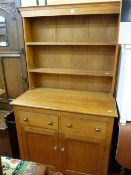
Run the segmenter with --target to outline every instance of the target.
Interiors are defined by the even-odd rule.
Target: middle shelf
[[[112,71],[94,71],[88,70],[72,69],[64,69],[48,68],[35,68],[33,69],[29,69],[29,72],[32,73],[38,73],[53,74],[59,74],[74,75],[82,75],[89,76],[87,75],[92,76],[104,76],[113,77],[113,75]]]
[[[116,46],[116,42],[62,42],[58,41],[60,42],[26,42],[26,45],[29,46],[51,46],[49,45],[54,46],[52,45],[57,46]]]
[[[94,91],[105,92],[110,92],[113,80],[114,74],[114,64],[115,60],[116,46],[112,45],[58,45],[26,45],[26,51],[28,66],[29,77],[30,81],[29,83],[31,88],[43,87],[46,88],[69,89]]]

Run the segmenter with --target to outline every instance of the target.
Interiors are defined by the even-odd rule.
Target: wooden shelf
[[[109,43],[105,42],[93,42],[95,43],[91,42],[93,43],[89,42],[26,42],[26,45],[29,46],[34,46],[32,45],[36,46],[39,45],[37,46],[48,45],[62,45],[60,46],[65,45],[65,46],[68,45],[70,46],[71,45],[75,46],[73,45],[81,45],[79,46],[83,45],[85,46],[88,45],[95,45],[93,46],[101,45],[99,46],[108,45],[114,46],[117,44],[115,43],[111,43],[107,42]]]
[[[69,6],[69,5],[58,6],[52,7],[20,8],[21,13],[24,18],[23,24],[25,33],[25,44],[26,50],[27,64],[29,75],[29,85],[30,89],[39,87],[46,88],[69,89],[73,90],[90,91],[106,92],[114,94],[115,84],[115,80],[117,68],[117,54],[118,46],[117,35],[119,20],[120,2],[116,2],[110,3],[102,3],[94,4],[94,3]],[[73,10],[74,14],[71,14]],[[34,16],[36,18],[31,18]]]
[[[48,68],[36,68],[34,69],[29,69],[29,72],[34,73],[39,73],[54,74],[59,74],[74,75],[83,75],[87,76],[85,75],[90,76],[104,76],[111,77],[113,76],[112,71],[91,71],[87,70],[71,69],[64,69]]]

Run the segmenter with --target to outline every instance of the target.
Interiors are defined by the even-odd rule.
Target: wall
[[[131,44],[131,0],[123,0],[122,3],[122,12],[121,19],[120,28],[119,43],[122,44]]]
[[[120,122],[122,123],[126,123],[126,121],[131,121],[131,105],[130,101],[131,97],[131,77],[130,79],[131,73],[131,0],[123,0],[123,4],[121,20],[120,28],[119,43],[122,44],[121,52],[120,57],[120,61],[118,79],[117,93],[116,98],[117,102],[120,116]]]

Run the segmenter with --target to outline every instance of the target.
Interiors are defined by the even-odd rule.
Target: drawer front
[[[73,117],[61,117],[61,123],[60,125],[62,130],[64,130],[66,132],[73,133],[88,134],[88,136],[96,136],[105,137],[106,135],[107,126],[107,122],[103,121],[87,119],[75,118],[75,116]]]
[[[41,128],[54,129],[58,129],[58,116],[45,114],[41,113],[37,113],[29,112],[18,111],[16,115],[19,119],[19,122],[23,125],[32,126]]]

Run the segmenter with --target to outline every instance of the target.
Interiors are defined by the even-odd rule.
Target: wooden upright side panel
[[[31,24],[30,24],[28,19],[24,18],[23,19],[24,34],[24,37],[25,43],[31,40],[31,34],[32,36],[31,32],[32,32],[31,28]],[[26,45],[25,46],[26,56],[27,68],[28,71],[30,63],[32,66],[31,62],[32,64],[33,58],[33,54],[32,56],[33,52],[31,52],[29,48],[28,50]],[[27,71],[28,75],[29,88],[30,90],[32,86],[33,88],[32,82],[31,84],[32,79],[31,81],[32,77],[31,79],[29,72],[28,73]]]
[[[113,95],[115,95],[116,89],[116,84],[117,80],[118,70],[119,56],[120,56],[119,53],[119,47],[120,49],[118,42],[119,36],[120,22],[120,16],[119,14],[118,22],[117,37],[117,42],[115,54],[114,64],[113,73],[114,73],[113,76],[112,86],[111,93]]]
[[[107,175],[108,169],[109,159],[110,153],[110,149],[111,145],[112,135],[114,123],[114,118],[110,118],[107,126],[107,131],[106,142],[106,146],[103,162],[103,168],[102,175]]]
[[[24,18],[23,21],[24,32],[24,36],[25,42],[26,42],[30,41],[31,37],[31,32],[32,32],[30,23],[29,23],[28,19]]]

